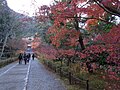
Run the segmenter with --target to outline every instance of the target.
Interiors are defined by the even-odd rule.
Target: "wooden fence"
[[[49,68],[53,70],[57,73],[62,77],[64,77],[68,78],[70,86],[71,85],[75,84],[76,85],[80,85],[82,82],[82,85],[85,85],[86,90],[89,90],[89,80],[86,80],[81,78],[81,79],[76,77],[70,72],[66,72],[61,69],[61,66],[60,68],[56,68],[56,66],[51,63],[44,61],[44,64],[48,66]]]

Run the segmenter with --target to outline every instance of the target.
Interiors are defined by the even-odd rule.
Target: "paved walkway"
[[[57,76],[51,72],[47,70],[46,69],[36,58],[35,60],[31,60],[29,64],[25,65],[23,64],[19,65],[18,62],[16,62],[6,66],[6,67],[0,69],[0,90],[66,90],[63,84]]]

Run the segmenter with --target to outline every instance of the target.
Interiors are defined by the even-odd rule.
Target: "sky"
[[[44,5],[50,5],[51,4],[53,0],[7,0],[8,6],[13,10],[19,13],[21,13],[29,16],[33,16],[33,12],[34,14],[35,12],[39,6]]]

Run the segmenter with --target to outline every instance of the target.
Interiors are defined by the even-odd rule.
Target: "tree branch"
[[[97,4],[107,12],[113,15],[120,17],[120,12],[119,12],[116,10],[114,10],[109,7],[105,6],[97,0],[92,0]]]
[[[110,22],[107,21],[101,18],[89,17],[84,17],[78,16],[80,17],[76,17],[72,16],[74,17],[62,17],[65,18],[79,18],[77,19],[82,18],[87,20],[88,19],[94,19],[102,21],[109,24],[113,24],[116,25],[114,23]],[[81,20],[81,22],[82,22],[82,21]]]

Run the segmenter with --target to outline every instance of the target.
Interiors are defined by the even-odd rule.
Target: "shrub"
[[[17,58],[8,58],[10,59],[2,60],[0,62],[0,68],[5,66],[6,65],[7,65],[17,60]]]

